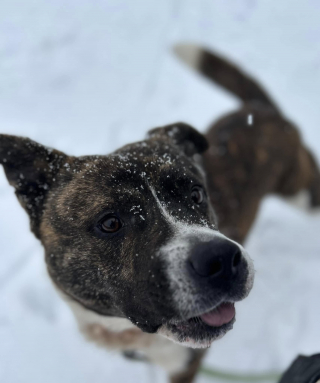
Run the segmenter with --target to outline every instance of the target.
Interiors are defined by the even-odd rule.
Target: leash
[[[200,372],[208,377],[214,378],[218,378],[222,380],[234,382],[243,382],[247,383],[252,382],[256,383],[261,382],[278,382],[282,374],[279,372],[274,371],[258,374],[249,374],[231,373],[224,371],[210,368],[206,367],[201,367]]]

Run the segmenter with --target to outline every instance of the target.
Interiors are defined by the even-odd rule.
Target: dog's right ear
[[[15,187],[15,192],[19,201],[30,217],[31,229],[39,239],[39,225],[45,198],[52,185],[55,181],[55,177],[61,167],[66,161],[67,156],[63,153],[43,146],[27,138],[0,134],[0,163],[4,168],[6,176],[11,186]]]
[[[205,151],[209,146],[207,140],[204,135],[203,135],[191,126],[185,123],[181,122],[177,122],[166,126],[155,128],[149,131],[148,134],[149,137],[159,139],[164,138],[170,141],[175,145],[181,149],[187,156],[191,156],[197,153],[201,153]]]

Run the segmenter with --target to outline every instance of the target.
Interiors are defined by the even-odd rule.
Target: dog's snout
[[[218,238],[214,240],[196,245],[193,249],[188,261],[198,276],[216,278],[221,276],[228,277],[235,276],[242,262],[242,253],[240,247],[236,244],[228,240]]]

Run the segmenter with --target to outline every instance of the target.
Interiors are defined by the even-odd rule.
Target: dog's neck
[[[170,374],[175,374],[183,371],[190,359],[190,351],[189,349],[176,344],[160,335],[145,333],[125,318],[106,316],[101,315],[84,307],[64,293],[60,289],[56,289],[59,294],[71,309],[77,321],[80,330],[87,340],[91,341],[102,347],[119,351],[128,351],[137,350],[151,362],[156,363],[161,366]]]

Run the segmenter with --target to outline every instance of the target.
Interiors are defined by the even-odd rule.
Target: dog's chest
[[[121,350],[130,350],[137,349],[149,346],[152,338],[152,335],[143,332],[131,323],[128,319],[102,316],[94,312],[83,307],[76,302],[67,298],[67,302],[76,318],[79,328],[87,339],[107,348]]]
[[[140,329],[136,328],[131,328],[119,331],[112,331],[107,327],[101,324],[97,323],[93,323],[85,325],[81,329],[82,333],[84,334],[87,339],[93,341],[102,346],[112,349],[123,350],[138,350],[142,348],[148,348],[153,342],[153,336],[149,334],[143,333]]]
[[[185,368],[189,361],[190,357],[189,349],[181,346],[159,335],[145,333],[135,326],[127,318],[122,318],[104,317],[84,308],[76,302],[64,297],[71,308],[77,320],[80,329],[88,341],[92,341],[102,347],[119,351],[138,351],[150,361],[159,365],[171,374],[180,372]]]

